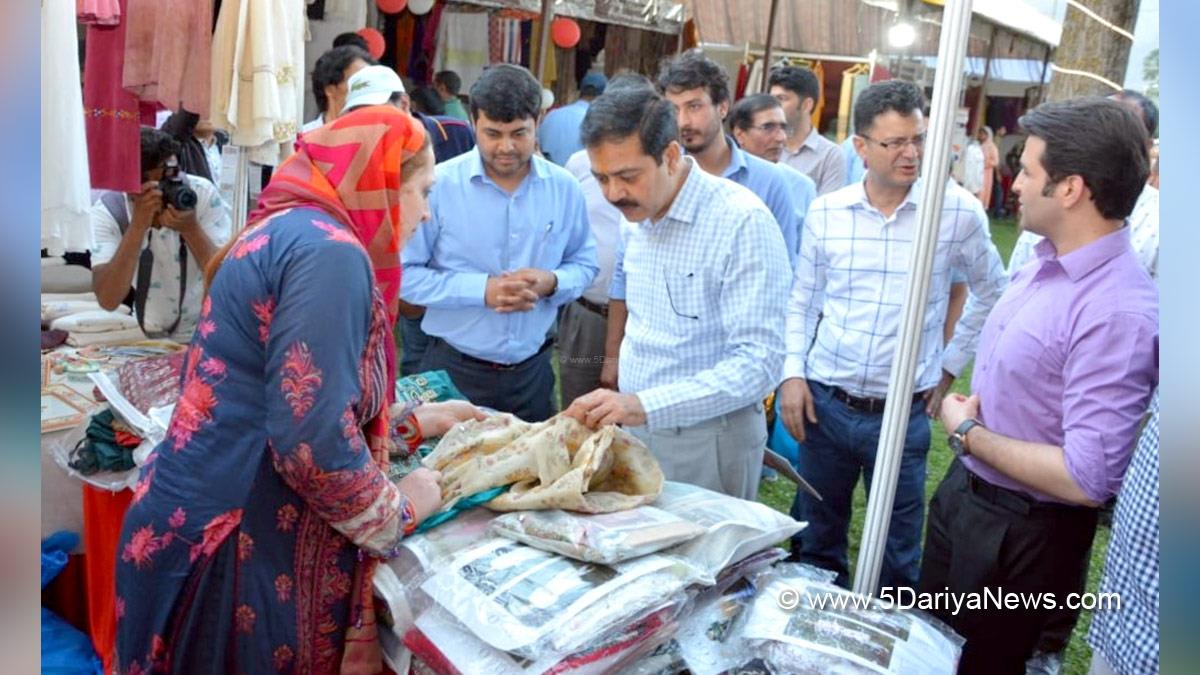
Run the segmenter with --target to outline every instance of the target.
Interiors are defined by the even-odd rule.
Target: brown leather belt
[[[851,395],[841,388],[831,386],[830,389],[833,398],[845,404],[852,409],[862,412],[873,414],[882,413],[886,403],[886,398],[880,398],[858,397]],[[917,392],[913,394],[912,400],[914,403],[922,400],[926,392]]]
[[[594,313],[599,314],[607,319],[608,316],[608,305],[601,305],[590,301],[580,296],[576,301],[580,305]]]

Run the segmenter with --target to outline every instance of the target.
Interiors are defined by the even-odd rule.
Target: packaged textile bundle
[[[633,509],[606,514],[588,515],[557,510],[524,511],[505,514],[494,520],[491,526],[492,532],[539,549],[557,553],[580,561],[612,564],[649,554],[692,539],[706,533],[708,529],[651,506],[640,506]]]
[[[536,660],[526,659],[494,648],[480,640],[440,606],[431,609],[416,620],[416,626],[405,635],[404,642],[414,655],[438,675],[474,674],[487,675],[535,675],[546,674],[597,675],[614,672],[638,660],[670,638],[677,629],[676,618],[687,604],[686,595],[680,594],[659,607],[615,630],[610,631],[571,654],[549,654]]]
[[[736,498],[688,484],[668,481],[654,506],[684,520],[707,528],[705,534],[687,542],[661,551],[662,555],[682,560],[693,569],[701,583],[713,584],[720,572],[728,566],[787,539],[805,527],[805,523],[799,522],[765,505]]]
[[[799,565],[781,564],[757,577],[755,581],[759,591],[726,642],[731,657],[739,654],[742,665],[758,658],[772,672],[801,673],[955,673],[964,640],[941,622],[919,611],[888,609],[875,600],[871,602],[829,582],[815,580],[811,572]],[[785,597],[789,608],[780,607]]]
[[[393,633],[383,641],[397,663],[406,657],[395,644],[397,636],[420,648],[427,639],[460,672],[607,672],[669,639],[675,630],[674,618],[687,598],[681,591],[692,581],[687,568],[676,561],[651,555],[614,567],[583,563],[539,550],[487,533],[495,514],[479,507],[436,529],[407,539],[398,555],[377,572],[376,589],[387,605],[384,621]],[[448,672],[427,648],[415,651],[437,672]],[[483,655],[494,668],[483,671],[468,665]]]
[[[597,637],[625,625],[645,612],[659,606],[692,582],[688,568],[673,560],[654,554],[612,566],[579,562],[504,539],[486,541],[469,548],[422,584],[420,589],[480,639],[495,648],[531,659],[576,652]]]
[[[511,486],[509,491],[486,504],[493,510],[507,511],[557,508],[587,513],[605,513],[628,509],[652,502],[661,490],[664,475],[646,446],[627,432],[613,425],[593,431],[572,418],[560,415],[542,423],[530,425],[509,415],[499,415],[482,422],[470,422],[460,425],[447,434],[423,463],[443,473],[443,496],[449,506],[460,498],[502,486]]]

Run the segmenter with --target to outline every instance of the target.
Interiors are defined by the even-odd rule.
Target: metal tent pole
[[[929,127],[925,147],[916,237],[913,246],[905,300],[898,330],[900,339],[893,361],[872,483],[854,583],[854,592],[872,594],[878,585],[911,405],[916,365],[945,188],[949,175],[950,141],[963,73],[964,57],[968,41],[971,18],[972,0],[945,0]]]
[[[235,238],[244,228],[247,218],[249,194],[249,158],[248,154],[249,148],[245,147],[238,147],[239,153],[235,171],[232,234]]]

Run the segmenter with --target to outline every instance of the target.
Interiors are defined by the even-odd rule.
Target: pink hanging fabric
[[[210,71],[212,36],[213,0],[128,0],[126,38],[122,80],[124,87],[143,100],[156,102],[173,111],[182,108],[206,117],[209,111]]]
[[[118,0],[76,0],[76,15],[79,22],[86,24],[106,26],[117,26],[120,22],[121,12]]]
[[[89,25],[86,41],[83,96],[91,188],[133,192],[140,192],[140,114],[138,98],[121,87],[126,27],[123,21],[115,26]],[[122,16],[128,16],[126,0],[119,0],[119,8]]]

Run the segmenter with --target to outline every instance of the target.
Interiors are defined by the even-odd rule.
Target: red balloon
[[[552,21],[551,30],[552,38],[555,44],[560,48],[569,49],[575,47],[581,39],[581,30],[579,25],[575,20],[568,18],[557,18]]]
[[[377,29],[371,28],[362,28],[356,32],[367,41],[368,47],[368,52],[374,59],[378,59],[383,55],[386,45],[384,37]]]
[[[393,14],[398,13],[404,10],[407,4],[407,0],[376,0],[376,3],[380,11],[389,14]]]

